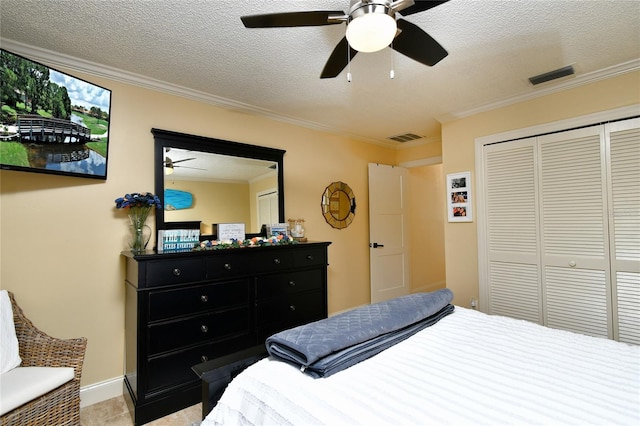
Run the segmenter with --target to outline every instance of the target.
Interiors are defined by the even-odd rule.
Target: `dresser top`
[[[192,251],[168,251],[161,253],[152,250],[148,250],[139,254],[134,254],[130,251],[124,251],[120,253],[124,256],[140,261],[147,260],[175,258],[179,257],[214,256],[234,253],[247,252],[281,250],[293,250],[307,248],[316,246],[319,247],[323,246],[328,247],[332,242],[315,242],[309,241],[292,244],[275,245],[234,248],[225,248],[208,250]]]

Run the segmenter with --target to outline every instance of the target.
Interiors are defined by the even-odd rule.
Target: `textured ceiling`
[[[389,142],[386,137],[409,132],[424,136],[426,141],[440,138],[440,123],[457,116],[618,73],[640,69],[640,1],[579,1],[575,0],[531,1],[455,0],[406,18],[433,36],[450,55],[430,69],[387,48],[377,53],[361,53],[351,62],[352,83],[346,81],[346,71],[334,79],[319,79],[319,75],[332,50],[344,34],[345,25],[300,28],[246,29],[240,21],[241,15],[287,11],[322,10],[348,10],[348,0],[157,0],[153,1],[131,0],[0,0],[0,32],[4,48],[35,48],[55,53],[80,70],[86,63],[124,71],[126,76],[138,75],[170,84],[174,91],[192,91],[215,103],[374,142]],[[577,75],[534,87],[529,84],[528,77],[573,64]],[[388,78],[392,62],[396,78]]]

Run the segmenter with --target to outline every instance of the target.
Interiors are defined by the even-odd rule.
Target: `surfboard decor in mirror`
[[[283,160],[285,151],[278,149],[157,129],[152,130],[154,136],[155,192],[161,199],[164,208],[156,212],[156,229],[200,228],[202,239],[216,239],[216,225],[220,223],[245,223],[248,237],[259,235],[263,224],[284,222]]]
[[[355,216],[356,203],[354,194],[352,189],[345,183],[338,181],[330,184],[325,190],[322,196],[321,206],[323,215],[328,224],[335,228],[340,229],[348,227],[352,222]]]

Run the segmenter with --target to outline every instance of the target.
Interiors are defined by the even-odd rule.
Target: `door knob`
[[[371,246],[369,247],[375,248],[384,247],[384,245],[382,244],[374,243],[369,245]]]

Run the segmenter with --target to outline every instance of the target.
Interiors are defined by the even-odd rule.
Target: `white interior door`
[[[640,345],[640,118],[607,124],[607,143],[609,144],[611,188],[609,206],[609,228],[612,235],[610,248],[613,289],[612,300],[617,319],[614,323],[614,335],[617,340]]]
[[[611,337],[612,319],[610,314],[609,241],[606,211],[607,199],[604,130],[601,125],[542,136],[538,138],[539,144],[541,177],[540,181],[541,195],[542,270],[543,294],[545,301],[545,324],[550,327],[564,329],[602,337]]]
[[[488,313],[507,316],[542,323],[542,303],[540,291],[541,279],[539,271],[540,255],[538,225],[539,218],[538,213],[536,144],[535,137],[509,143],[492,145],[484,148],[485,178],[485,208],[484,215],[487,221],[487,256],[488,290],[489,294],[484,304]]]
[[[277,190],[270,190],[257,195],[257,202],[258,230],[262,224],[274,224],[279,222],[278,201],[278,194]]]
[[[478,239],[483,242],[480,251],[480,297],[489,313],[506,315],[538,322],[551,327],[640,344],[640,119],[632,119],[548,134],[532,138],[483,146],[480,209],[484,222]]]
[[[406,193],[408,172],[405,168],[370,163],[368,168],[369,172],[369,205],[370,241],[371,304],[408,294],[410,290],[410,279],[408,233],[405,208],[407,201]]]

